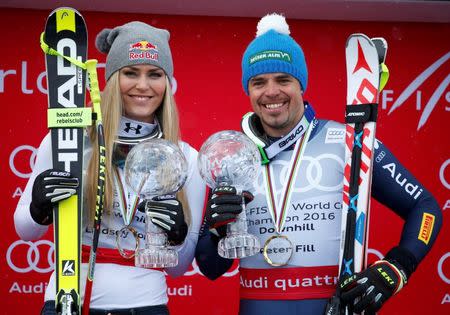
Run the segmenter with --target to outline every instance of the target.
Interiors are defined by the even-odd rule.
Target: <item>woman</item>
[[[186,143],[179,140],[179,126],[177,109],[171,89],[171,82],[173,78],[173,67],[171,53],[168,42],[170,32],[139,22],[132,22],[112,29],[105,29],[97,35],[96,46],[101,52],[107,53],[106,72],[106,85],[102,95],[102,110],[105,135],[107,160],[106,173],[105,204],[90,307],[91,314],[101,314],[119,312],[123,314],[168,314],[167,304],[168,300],[164,271],[173,276],[182,275],[191,264],[196,246],[202,213],[205,188],[196,168],[197,152]],[[175,197],[164,200],[141,201],[126,186],[123,174],[123,166],[126,155],[133,145],[143,140],[161,137],[178,144],[188,161],[189,169],[187,181],[182,191]],[[41,143],[33,172],[17,207],[14,217],[17,233],[25,240],[36,240],[45,233],[52,222],[52,212],[53,204],[74,194],[79,181],[69,173],[52,169],[50,134]],[[163,217],[162,221],[151,220],[167,232],[169,242],[176,246],[179,258],[178,266],[163,270],[139,268],[134,266],[133,254],[138,240],[145,235],[145,215],[142,211],[146,208],[150,208],[153,216],[161,218],[161,214],[171,213]],[[97,136],[93,127],[86,145],[85,156],[87,170],[84,179],[83,263],[81,267],[81,293],[83,298],[87,267],[88,248],[92,243],[92,231],[97,184],[96,180],[98,163]],[[53,272],[46,290],[43,314],[55,314],[55,275]],[[141,241],[139,247],[143,247],[145,242]],[[126,215],[135,212],[134,216]]]

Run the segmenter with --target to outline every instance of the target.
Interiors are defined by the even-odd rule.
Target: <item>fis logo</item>
[[[62,275],[67,276],[74,276],[75,274],[75,261],[73,260],[62,260]]]
[[[437,60],[426,69],[411,82],[395,101],[388,113],[388,115],[403,105],[408,98],[416,92],[417,96],[418,106],[420,103],[421,91],[418,90],[421,85],[435,72],[450,59],[450,52],[447,52],[446,54]],[[450,102],[450,93],[445,93],[450,83],[450,74],[448,74],[434,91],[424,108],[418,123],[417,130],[423,127],[442,96],[448,102]],[[448,111],[450,108],[446,106],[445,110]]]
[[[435,217],[434,215],[425,212],[422,219],[421,226],[419,234],[418,239],[422,241],[426,244],[428,245],[429,242],[431,237],[434,225]]]

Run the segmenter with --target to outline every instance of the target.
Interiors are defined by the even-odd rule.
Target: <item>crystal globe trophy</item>
[[[240,192],[251,187],[258,174],[260,163],[260,154],[256,146],[247,136],[240,132],[231,130],[218,132],[210,136],[201,147],[198,157],[198,167],[201,175],[209,187],[213,189],[219,186],[233,186]],[[225,258],[242,258],[254,255],[260,251],[260,242],[255,236],[247,232],[247,227],[244,197],[242,203],[243,210],[237,217],[235,222],[232,222],[227,225],[227,235],[219,241],[218,248],[219,255]]]
[[[125,180],[128,186],[142,199],[149,199],[158,196],[169,195],[173,195],[183,187],[187,177],[187,163],[185,158],[179,147],[167,140],[163,139],[149,139],[138,144],[129,152],[125,162]],[[146,208],[146,234],[145,247],[142,249],[137,249],[135,256],[135,266],[146,268],[155,268],[172,267],[178,265],[178,254],[176,250],[168,245],[167,238],[167,234],[159,227],[152,222]]]

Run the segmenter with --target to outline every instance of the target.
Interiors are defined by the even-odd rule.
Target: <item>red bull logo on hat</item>
[[[132,60],[145,59],[157,61],[158,59],[158,53],[157,46],[147,41],[140,41],[129,45],[130,46],[129,51],[129,60]]]

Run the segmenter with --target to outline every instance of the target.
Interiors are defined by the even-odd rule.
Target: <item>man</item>
[[[246,212],[249,232],[257,236],[264,247],[260,253],[240,260],[240,314],[324,314],[327,301],[335,292],[338,274],[345,143],[345,126],[336,122],[316,119],[311,105],[303,100],[303,94],[307,87],[308,73],[302,49],[289,35],[289,28],[284,17],[274,14],[265,17],[259,22],[257,36],[247,47],[242,60],[242,84],[255,112],[245,116],[242,122],[243,131],[261,148],[263,162],[262,171],[252,191],[255,199],[247,198]],[[381,142],[376,141],[374,156],[380,157],[374,162],[372,189],[372,196],[390,208],[405,220],[402,236],[399,244],[388,251],[385,257],[357,275],[340,284],[342,293],[339,298],[345,303],[356,303],[353,310],[358,313],[374,314],[385,301],[400,290],[430,249],[440,229],[442,218],[438,204],[428,191],[407,171]],[[204,225],[196,251],[196,259],[201,271],[210,279],[217,278],[229,269],[233,261],[217,256],[218,240],[225,235],[225,224],[233,220],[241,210],[241,196],[233,189],[220,187],[213,191],[207,206]],[[425,242],[419,238],[423,218],[431,219],[434,225],[429,231],[430,239]],[[414,194],[404,189],[405,183],[418,186]]]

